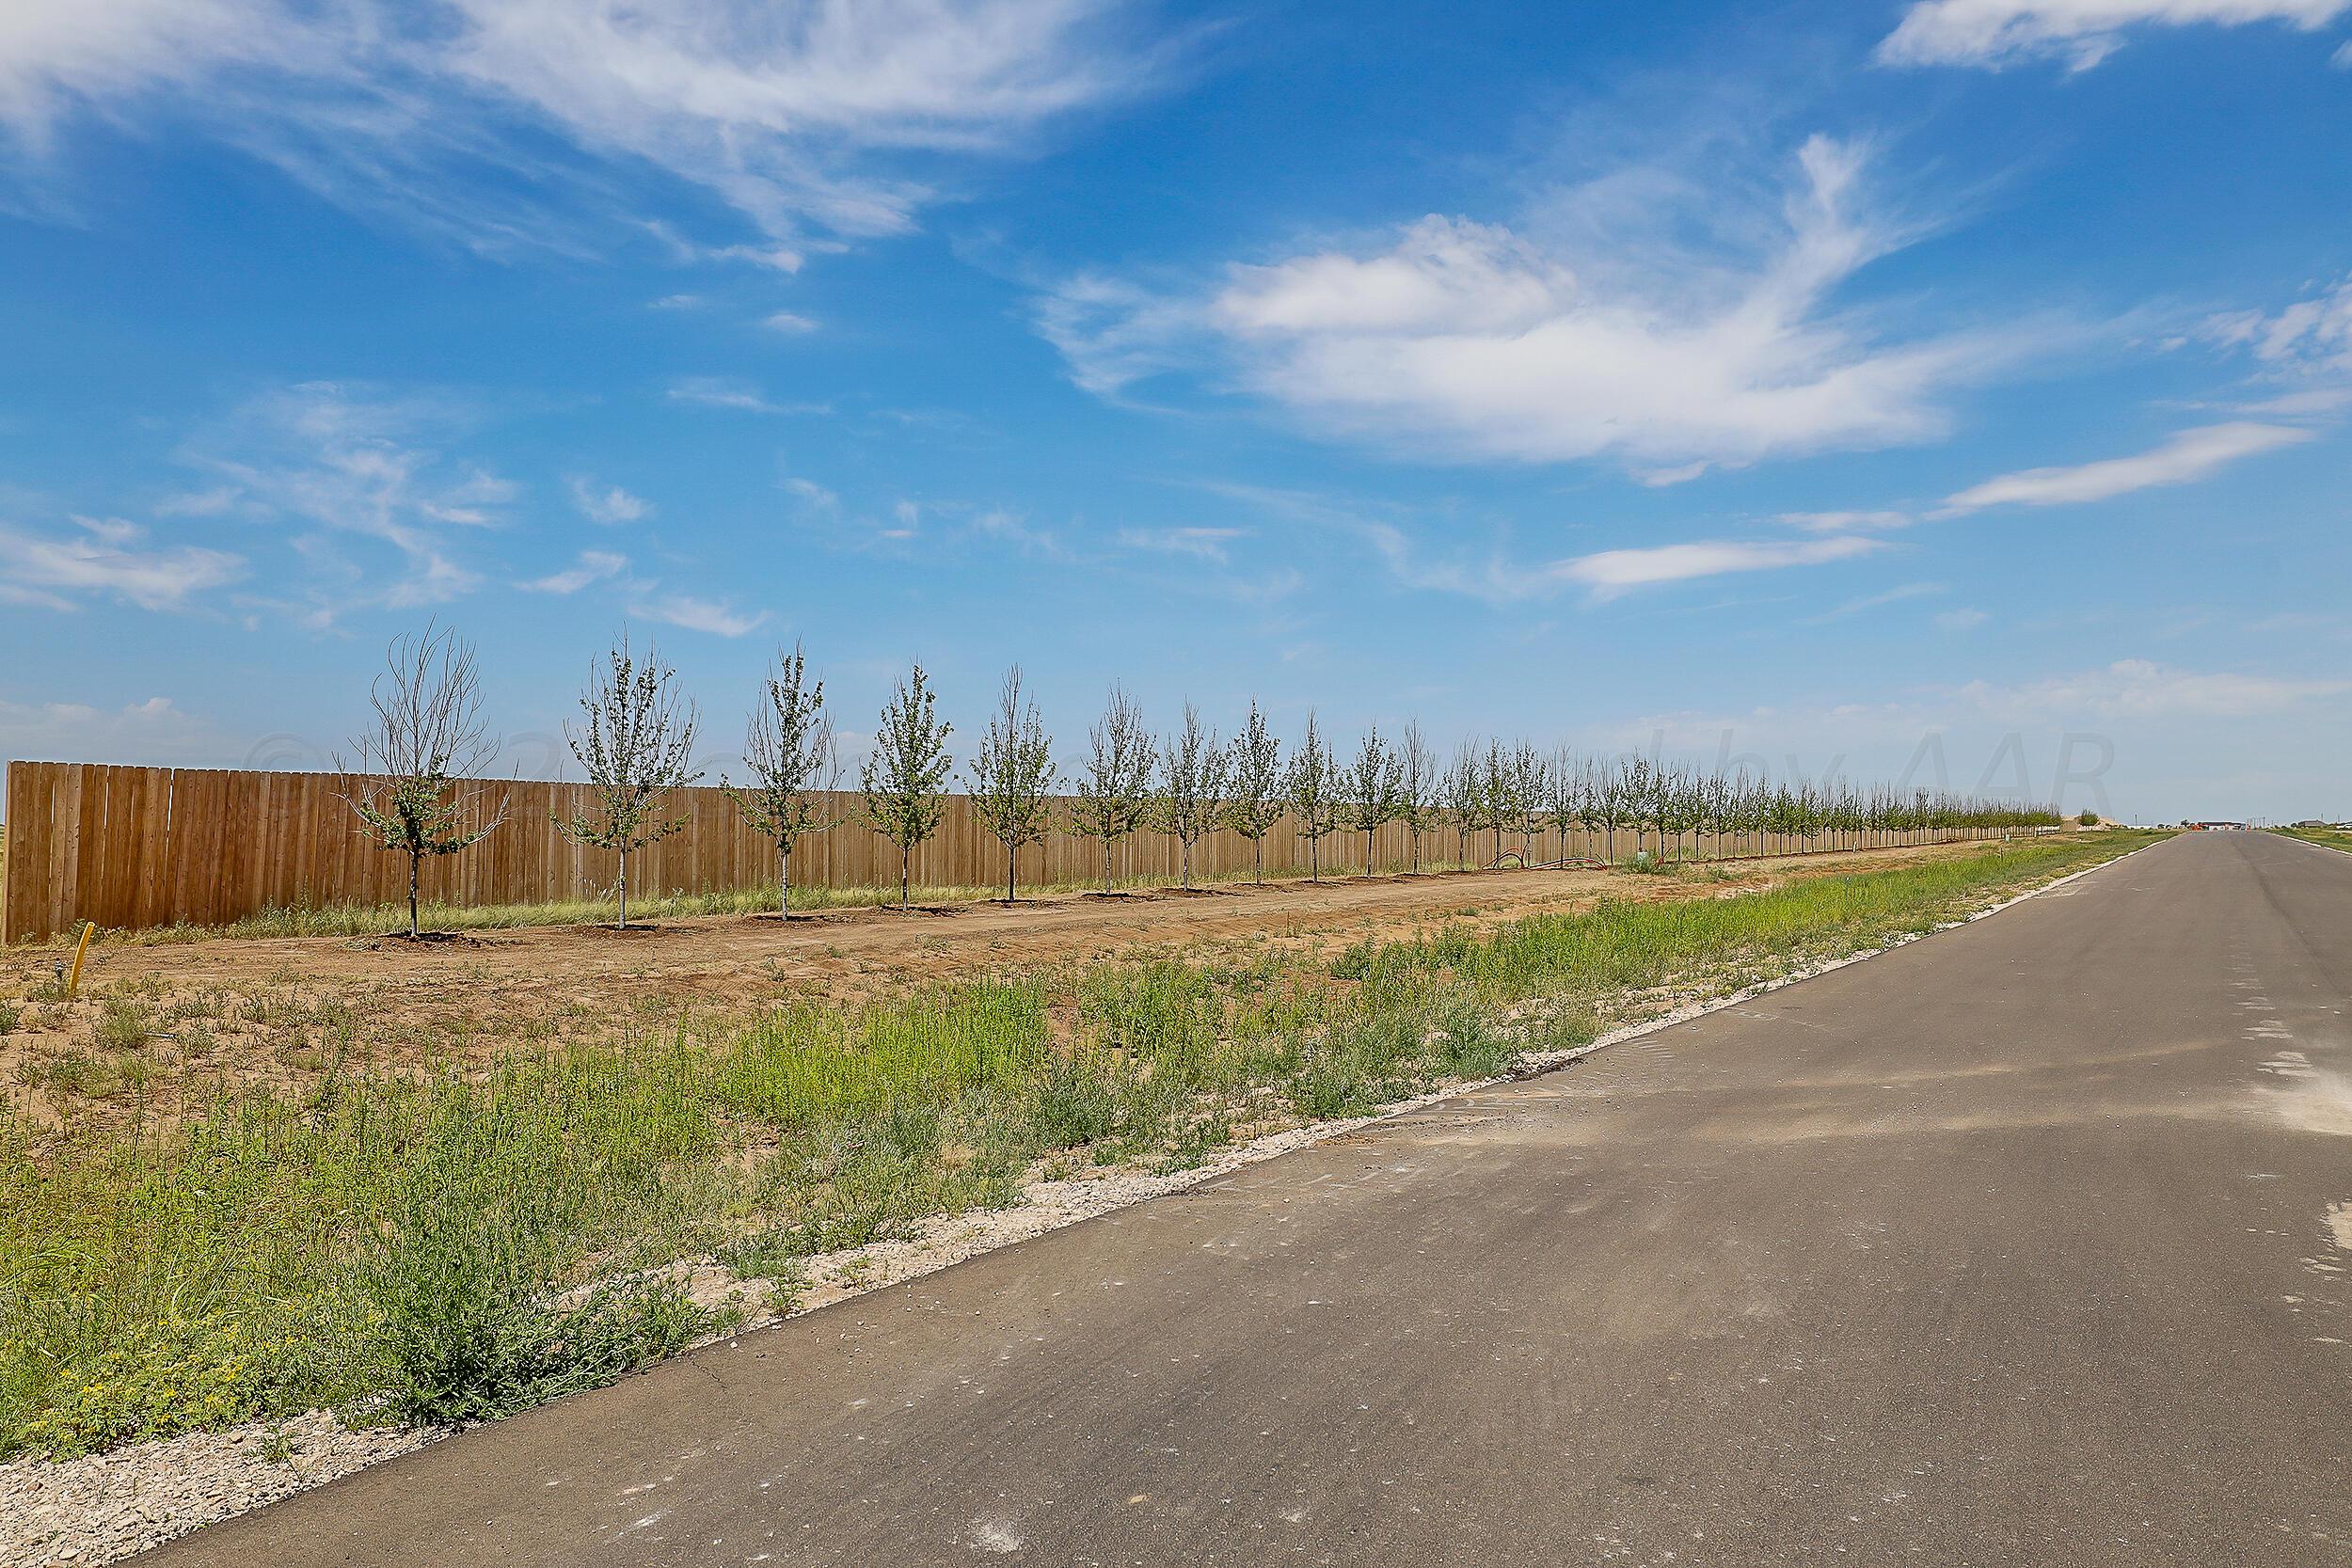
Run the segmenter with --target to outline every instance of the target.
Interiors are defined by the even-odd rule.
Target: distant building
[[[2185,821],[2184,828],[2189,831],[2245,831],[2249,825],[2243,821],[2217,820]]]

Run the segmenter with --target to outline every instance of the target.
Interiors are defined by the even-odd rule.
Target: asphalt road
[[[2352,857],[2263,835],[2175,839],[1999,915],[1518,1085],[1489,1090],[694,1354],[613,1386],[449,1441],[164,1549],[172,1564],[967,1564],[994,1557],[1053,1564],[2342,1564],[2352,1559]]]

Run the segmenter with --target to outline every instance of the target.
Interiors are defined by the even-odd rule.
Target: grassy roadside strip
[[[2282,837],[2309,844],[2352,853],[2352,833],[2330,829],[2277,828],[2269,831]]]
[[[1872,873],[1820,878],[1735,897],[1630,904],[1358,947],[1328,960],[1263,950],[1195,963],[1166,958],[997,974],[852,1008],[787,1001],[755,1018],[690,1023],[549,1055],[518,1051],[476,1073],[324,1073],[301,1089],[225,1091],[169,1127],[0,1125],[0,1453],[68,1454],[327,1406],[365,1420],[431,1424],[496,1417],[613,1376],[722,1325],[725,1313],[691,1295],[677,1262],[705,1257],[788,1301],[809,1257],[911,1232],[928,1218],[1015,1202],[1025,1181],[1096,1167],[1179,1169],[1238,1139],[1375,1109],[1451,1083],[1493,1076],[1521,1052],[1566,1049],[1676,1006],[1901,940],[2150,842],[2157,835],[2112,832]]]
[[[379,936],[406,929],[405,905],[302,904],[273,908],[224,925],[184,924],[102,931],[103,942],[111,946],[165,946],[224,940]],[[420,910],[421,925],[429,931],[466,932],[607,923],[615,918],[618,907],[611,896],[531,903],[477,905],[427,902]],[[777,904],[773,886],[722,891],[655,893],[631,896],[630,918],[649,924],[700,916],[771,914]],[[793,887],[792,907],[795,914],[882,908],[898,904],[901,892],[895,884],[836,887],[818,884]],[[1001,900],[1002,885],[917,884],[909,891],[912,903],[929,908]],[[1691,864],[1740,864],[1743,860],[1867,852],[1908,846],[1899,844],[1824,844],[1809,850],[1788,850],[1772,857],[1741,855],[1705,862],[1660,862],[1660,870],[1680,870]],[[1024,882],[1019,889],[1024,900],[1097,891],[1102,881],[1092,879],[1078,881]],[[1110,884],[1116,892],[1164,892],[1174,885],[1165,875],[1117,876]],[[1488,870],[1486,862],[1444,859],[1433,853],[1420,862],[1423,874]],[[1197,887],[1232,886],[1249,882],[1253,874],[1245,870],[1194,877]],[[78,936],[79,927],[20,946],[70,947]],[[1304,872],[1283,869],[1270,873],[1267,881],[1304,884]],[[1339,882],[1359,875],[1343,863],[1325,868],[1327,880]],[[1942,841],[1923,837],[1918,843],[1970,842],[1959,837]]]

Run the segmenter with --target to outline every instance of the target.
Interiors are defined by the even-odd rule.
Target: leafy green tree
[[[1375,845],[1377,830],[1398,816],[1399,762],[1375,725],[1368,731],[1351,766],[1341,775],[1338,817],[1346,827],[1364,834],[1366,876],[1375,874]]]
[[[1023,846],[1041,840],[1050,829],[1054,793],[1061,775],[1051,758],[1051,737],[1044,731],[1035,702],[1023,700],[1021,669],[1015,664],[1006,674],[998,707],[967,770],[975,813],[984,828],[999,840],[1007,855],[1006,903],[1015,903],[1017,855]]]
[[[1337,830],[1342,781],[1333,753],[1320,737],[1315,712],[1309,710],[1304,735],[1292,759],[1285,776],[1285,789],[1290,808],[1299,820],[1298,834],[1310,843],[1311,880],[1320,881],[1319,846],[1322,839]]]
[[[1285,780],[1279,755],[1281,742],[1272,736],[1263,713],[1253,699],[1244,732],[1232,742],[1225,822],[1252,844],[1254,879],[1263,883],[1263,842],[1286,813]]]
[[[559,833],[585,847],[612,850],[619,856],[617,929],[628,927],[628,863],[633,853],[682,829],[688,818],[665,818],[657,814],[669,791],[689,785],[702,776],[690,763],[699,721],[698,707],[675,689],[675,673],[650,643],[642,661],[636,658],[626,632],[592,672],[589,686],[580,699],[585,727],[564,726],[569,749],[587,773],[594,809],[566,819],[550,816]]]
[[[911,867],[913,852],[934,834],[945,810],[945,787],[953,768],[946,743],[953,727],[937,717],[935,695],[920,664],[915,664],[910,680],[898,682],[882,712],[872,752],[863,766],[861,778],[865,816],[872,829],[899,850],[901,857],[901,912],[911,909]]]
[[[1159,788],[1153,808],[1159,825],[1178,840],[1180,847],[1180,886],[1189,889],[1195,847],[1224,817],[1232,758],[1213,729],[1204,726],[1197,708],[1187,700],[1184,708],[1182,727],[1164,747]]]

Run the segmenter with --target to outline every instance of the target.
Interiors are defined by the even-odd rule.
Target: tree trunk
[[[780,919],[789,920],[789,844],[780,844],[779,903]]]
[[[420,940],[419,907],[419,887],[421,855],[411,851],[411,871],[408,893],[408,908],[410,919],[409,934],[412,941]]]
[[[1262,886],[1264,880],[1263,871],[1263,835],[1252,838],[1253,849],[1253,874],[1256,884]]]
[[[911,865],[912,845],[902,845],[901,908],[902,915],[911,911]]]
[[[1366,874],[1369,879],[1374,873],[1375,830],[1366,830]]]
[[[628,851],[625,848],[620,851],[620,867],[618,886],[619,904],[616,929],[626,929],[628,922]]]
[[[1111,893],[1112,872],[1112,839],[1107,833],[1103,838],[1104,855],[1104,870],[1103,892],[1106,896]]]
[[[1017,846],[1009,841],[1007,846],[1008,863],[1007,902],[1009,907],[1016,902],[1016,870]]]

